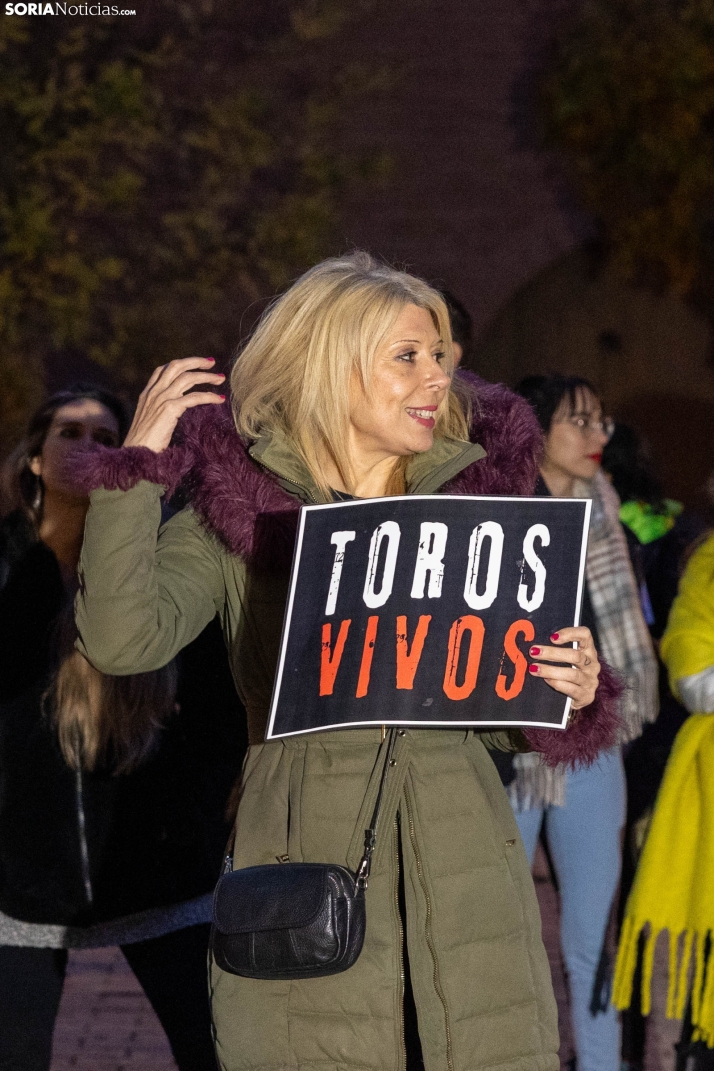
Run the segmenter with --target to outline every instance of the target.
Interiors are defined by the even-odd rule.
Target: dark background
[[[590,39],[571,45],[581,30],[581,0],[395,0],[390,5],[336,0],[136,0],[136,19],[0,18],[2,73],[0,200],[0,447],[8,449],[38,395],[82,373],[114,383],[133,400],[154,364],[193,352],[211,353],[225,363],[267,300],[319,257],[360,246],[451,289],[473,313],[476,343],[469,363],[490,379],[513,383],[529,371],[572,371],[592,377],[613,412],[645,433],[669,494],[706,511],[706,483],[714,467],[714,367],[712,363],[714,122],[711,103],[714,14],[700,1],[685,33],[677,0],[598,0],[588,8],[615,43],[586,86],[576,82],[569,56],[600,58]],[[139,108],[135,75],[150,88],[148,118]],[[629,100],[647,84],[644,103]]]

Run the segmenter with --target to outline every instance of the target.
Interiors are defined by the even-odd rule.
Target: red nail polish
[[[538,647],[534,646],[530,648],[530,652],[531,656],[536,656],[540,654],[542,650]]]
[[[215,363],[216,358],[207,358],[207,360],[211,362],[211,363]]]
[[[529,667],[529,672],[532,674],[536,674],[539,672],[539,668],[537,665],[531,664]]]
[[[227,395],[219,394],[218,396],[221,400],[225,400],[226,396]]]
[[[557,642],[559,638],[559,632],[558,634],[557,632],[552,634],[550,638],[553,642]]]

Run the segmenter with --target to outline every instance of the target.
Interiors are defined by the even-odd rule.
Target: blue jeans
[[[620,1064],[620,1031],[618,1014],[609,1001],[609,991],[601,1002],[608,1010],[592,1013],[591,1006],[599,994],[595,993],[597,971],[600,963],[608,920],[619,880],[621,859],[620,835],[625,815],[625,779],[620,749],[616,749],[600,756],[593,766],[566,775],[566,803],[564,807],[552,806],[516,812],[516,818],[531,866],[541,825],[545,813],[547,837],[560,888],[561,918],[561,944],[568,975],[578,1071],[618,1071]]]

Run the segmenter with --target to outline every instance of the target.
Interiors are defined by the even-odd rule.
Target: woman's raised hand
[[[592,703],[597,690],[600,665],[592,634],[587,627],[569,627],[552,634],[550,640],[555,646],[531,646],[529,653],[536,660],[529,667],[530,672],[545,680],[549,686],[571,698],[573,710],[578,710]],[[562,647],[577,642],[577,648],[570,647],[566,652]],[[570,665],[549,665],[548,662],[565,662]]]
[[[211,384],[220,385],[225,379],[224,374],[208,371],[216,364],[213,358],[190,357],[172,361],[155,369],[139,398],[133,421],[123,445],[147,447],[158,454],[167,448],[179,418],[186,409],[205,404],[222,404],[225,399],[223,395],[206,392],[185,393],[198,384]]]

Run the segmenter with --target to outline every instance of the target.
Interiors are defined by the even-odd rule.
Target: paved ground
[[[118,948],[80,951],[71,955],[66,983],[56,1029],[52,1071],[177,1071],[167,1041],[152,1009]]]
[[[74,952],[70,958],[68,974],[56,1030],[52,1071],[176,1071],[165,1036],[147,1000],[118,948]],[[562,972],[558,939],[557,897],[548,877],[544,861],[539,856],[535,869],[536,885],[542,909],[545,941],[550,955],[555,989],[559,1007],[563,1057],[566,1061],[571,1054],[570,1032],[566,990]]]

